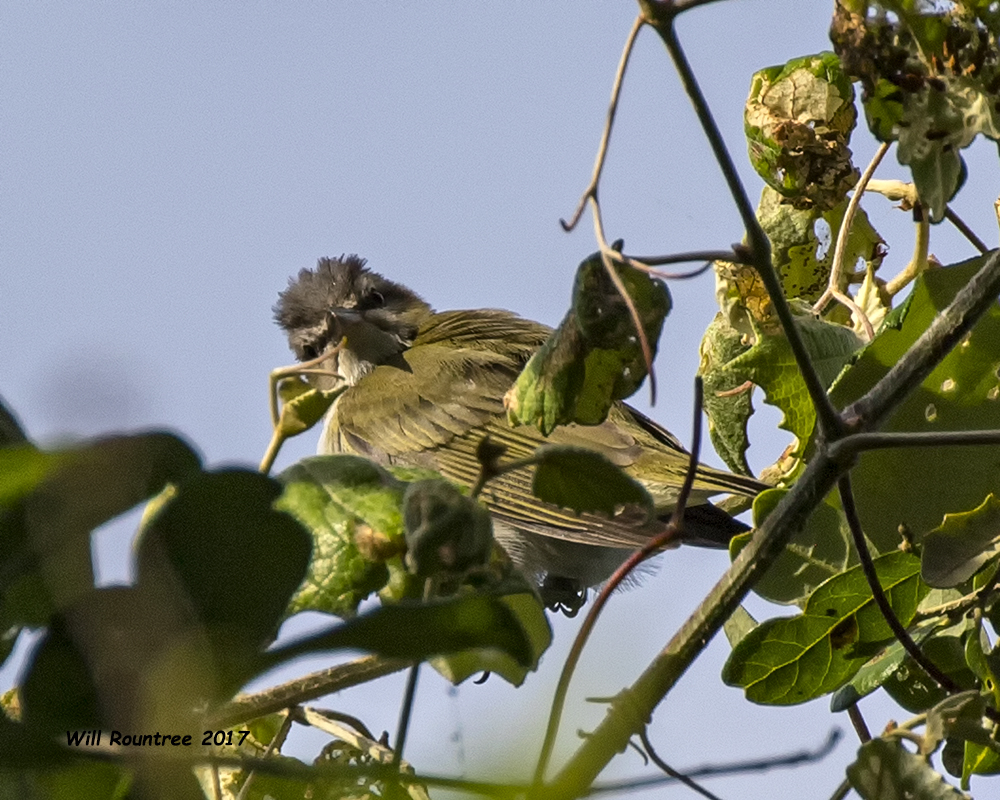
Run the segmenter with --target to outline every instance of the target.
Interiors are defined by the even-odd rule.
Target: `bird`
[[[380,464],[430,468],[463,487],[474,485],[482,469],[476,450],[486,435],[511,458],[524,458],[546,443],[595,449],[644,485],[654,499],[655,519],[641,521],[627,515],[581,514],[543,502],[531,494],[531,467],[504,474],[490,481],[480,496],[492,515],[495,538],[514,562],[537,586],[545,606],[573,615],[585,601],[588,588],[600,585],[634,552],[668,524],[689,465],[690,455],[669,431],[624,402],[614,402],[604,423],[559,425],[547,438],[534,426],[509,424],[502,399],[530,358],[552,333],[552,328],[498,308],[436,312],[417,293],[370,270],[362,257],[320,258],[315,269],[303,268],[280,294],[273,313],[298,361],[311,361],[330,350],[336,376],[311,376],[318,388],[346,387],[327,413],[318,449],[321,454],[359,454]],[[756,480],[699,464],[683,519],[681,541],[703,546],[726,547],[733,536],[749,528],[708,501],[722,493],[753,496],[767,487]]]

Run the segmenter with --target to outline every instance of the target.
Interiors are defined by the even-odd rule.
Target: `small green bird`
[[[414,292],[367,269],[363,259],[353,256],[320,260],[315,270],[302,269],[281,295],[273,311],[299,361],[314,359],[346,337],[345,347],[330,357],[347,388],[329,411],[319,447],[320,453],[355,453],[382,463],[431,468],[458,484],[472,486],[481,471],[475,450],[485,435],[504,447],[509,458],[523,458],[544,444],[574,445],[600,452],[645,486],[655,500],[657,518],[651,521],[576,513],[542,502],[531,494],[531,467],[492,479],[481,497],[493,515],[495,536],[521,570],[538,580],[546,605],[574,612],[586,595],[586,588],[603,582],[628,556],[668,523],[688,467],[689,455],[672,434],[623,402],[616,403],[602,425],[562,425],[546,438],[534,426],[509,426],[502,399],[530,357],[552,333],[549,327],[497,309],[436,312]],[[682,542],[725,548],[732,536],[748,528],[707,501],[711,496],[726,492],[754,496],[766,486],[753,479],[699,465],[685,515]],[[332,388],[339,382],[333,377],[314,379],[323,388]]]

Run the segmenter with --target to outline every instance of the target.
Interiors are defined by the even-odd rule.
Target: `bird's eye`
[[[383,294],[376,290],[371,290],[369,294],[369,300],[372,306],[377,307],[381,307],[385,305],[385,298]]]
[[[310,344],[307,344],[302,346],[301,361],[310,361],[314,359],[318,356],[318,352],[315,346]]]

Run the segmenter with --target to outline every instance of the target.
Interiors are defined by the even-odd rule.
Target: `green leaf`
[[[797,58],[780,67],[772,67],[755,73],[745,110],[744,121],[751,163],[768,185],[785,196],[808,205],[817,205],[821,209],[831,208],[841,202],[858,179],[847,144],[856,121],[853,87],[835,54],[826,52],[815,55]]]
[[[880,651],[877,655],[863,665],[849,682],[832,694],[831,701],[831,712],[839,712],[846,710],[861,699],[879,688],[895,675],[907,655],[906,651],[898,640],[894,640]],[[921,621],[908,632],[915,643],[919,645],[942,626],[942,617]],[[914,673],[909,671],[907,677],[913,679]]]
[[[857,560],[851,549],[850,536],[842,512],[827,501],[815,507],[803,529],[790,540],[783,552],[753,587],[758,595],[776,603],[797,603],[810,594],[823,582],[847,569],[849,565]],[[753,501],[754,529],[759,527],[787,493],[788,489],[769,489],[759,494]],[[730,544],[731,555],[734,559],[751,538],[752,531],[735,537]]]
[[[991,493],[980,506],[971,511],[945,515],[943,523],[924,537],[921,556],[923,580],[931,586],[942,588],[955,587],[971,578],[982,566],[1000,554],[1000,501]]]
[[[429,662],[444,678],[457,685],[473,675],[489,672],[496,674],[515,686],[520,686],[527,676],[528,672],[537,669],[539,659],[552,642],[552,632],[544,609],[535,593],[529,590],[524,592],[500,595],[500,600],[509,608],[526,634],[531,646],[532,656],[529,664],[523,665],[508,653],[495,649],[481,649],[434,657]]]
[[[594,254],[580,264],[574,285],[572,306],[558,328],[532,357],[505,398],[510,423],[536,425],[546,436],[558,425],[573,422],[597,424],[603,421],[613,402],[632,395],[644,380],[647,370],[635,325],[626,303],[611,280],[600,254]],[[663,323],[672,303],[665,283],[633,267],[616,263],[614,268],[636,309],[653,356]]]
[[[945,782],[942,776],[931,768],[927,760],[906,750],[898,739],[891,740],[876,738],[862,745],[858,752],[858,759],[847,768],[847,776],[852,786],[864,800],[964,800],[965,796],[959,791]]]
[[[758,623],[742,604],[731,615],[724,624],[723,629],[729,643],[731,647],[735,647],[742,639],[756,627]]]
[[[10,719],[5,713],[0,713],[0,797],[9,798],[21,797],[24,787],[22,782],[26,776],[28,770],[41,769],[51,769],[61,766],[65,767],[75,760],[73,755],[63,748],[52,737],[30,728],[26,724]]]
[[[801,301],[798,305],[802,315],[811,314],[804,306],[814,304],[827,289],[833,265],[834,247],[847,207],[847,199],[824,211],[816,207],[798,208],[768,186],[762,192],[756,215],[771,243],[773,265],[779,276],[784,292],[790,299]],[[723,311],[737,330],[748,336],[755,335],[754,322],[772,336],[780,331],[764,286],[753,267],[716,261],[717,286],[716,293]],[[857,210],[848,235],[841,263],[841,289],[847,291],[849,286],[880,267],[886,251],[884,240],[872,226],[862,208]],[[847,311],[834,304],[825,314],[827,321],[848,322]]]
[[[537,659],[537,652],[531,636],[522,626],[517,616],[502,598],[478,594],[471,594],[462,597],[416,604],[400,604],[380,607],[346,621],[330,629],[272,649],[258,658],[257,669],[261,672],[305,654],[344,649],[357,649],[391,658],[419,661],[438,655],[482,648],[498,650],[510,656],[519,665],[532,669]]]
[[[288,616],[306,610],[323,611],[341,616],[353,614],[362,600],[385,585],[390,578],[385,560],[405,550],[401,506],[406,484],[367,459],[348,455],[306,457],[290,467],[278,477],[286,489],[277,507],[287,511],[306,527],[313,539],[313,552],[306,578],[289,605]]]
[[[0,397],[0,447],[7,447],[13,445],[20,445],[28,442],[27,436],[13,412],[9,410]]]
[[[0,449],[0,508],[9,507],[32,491],[52,472],[71,457],[69,453],[45,452],[28,443],[20,443]]]
[[[860,567],[855,567],[824,582],[810,596],[801,615],[768,620],[753,630],[734,648],[723,670],[723,679],[727,684],[744,687],[748,700],[759,703],[784,705],[805,702],[837,689],[852,677],[873,654],[875,646],[891,637],[891,630],[874,602]],[[891,606],[902,624],[908,624],[925,589],[919,579],[919,562],[914,556],[897,552],[876,559],[876,569]]]
[[[987,699],[977,688],[945,696],[931,708],[927,709],[927,721],[925,733],[928,752],[936,747],[938,743],[947,738],[957,738],[997,748],[997,743],[992,740],[992,724],[983,722],[988,703]]]
[[[532,492],[544,501],[573,510],[578,513],[597,512],[612,515],[623,505],[638,505],[652,515],[654,506],[651,496],[639,482],[630,477],[603,455],[595,451],[571,446],[545,446],[536,451],[537,463],[533,480]]]
[[[962,513],[979,506],[991,492],[1000,496],[1000,472],[994,468],[993,448],[970,446],[933,447],[873,450],[862,453],[851,475],[856,502],[866,535],[879,552],[894,550],[900,541],[899,526],[904,523],[917,540],[941,524],[945,514]],[[882,429],[886,431],[940,432],[1000,428],[1000,308],[993,304],[965,339],[950,352],[921,385],[905,399]],[[917,279],[909,300],[887,317],[882,330],[830,390],[831,400],[842,409],[862,396],[898,362],[911,346],[983,264],[984,258],[978,257],[960,265],[930,270]]]
[[[698,373],[704,379],[704,409],[708,417],[708,429],[714,448],[732,470],[745,475],[752,475],[746,456],[749,443],[747,424],[753,412],[751,391],[749,387],[734,394],[730,392],[750,381],[749,376],[727,368],[731,361],[746,352],[748,345],[743,342],[743,335],[731,325],[725,315],[719,312],[706,330],[700,346],[700,362]]]
[[[164,607],[189,608],[216,648],[216,657],[232,671],[234,681],[244,672],[239,662],[273,639],[290,599],[305,576],[312,548],[308,534],[294,518],[273,506],[283,490],[277,481],[254,472],[233,469],[204,474],[178,484],[176,493],[149,522],[137,544],[137,579],[139,588],[160,599]]]
[[[947,697],[948,693],[931,678],[909,656],[905,656],[900,665],[884,682],[883,686],[890,697],[902,707],[913,713],[924,712]],[[977,679],[966,663],[963,636],[967,634],[968,623],[964,621],[943,631],[939,631],[922,643],[921,649],[924,655],[961,688],[971,688],[977,685]]]
[[[781,333],[768,333],[758,329],[756,343],[745,353],[730,362],[726,369],[737,375],[746,375],[765,391],[765,402],[778,408],[784,413],[780,427],[792,432],[798,443],[795,452],[801,452],[801,446],[808,441],[815,427],[815,411],[800,370],[785,336]],[[862,342],[850,328],[818,319],[809,312],[796,315],[796,325],[810,355],[813,366],[824,386],[830,385],[861,346]]]
[[[284,436],[291,437],[299,434],[313,427],[326,413],[337,397],[345,391],[346,387],[327,390],[316,389],[301,377],[282,379],[278,385],[278,394],[282,401],[278,427]]]
[[[165,484],[185,477],[199,470],[199,458],[187,444],[175,436],[162,432],[100,439],[60,451],[44,452],[26,444],[0,450],[0,561],[5,566],[0,579],[0,631],[19,624],[44,625],[54,609],[66,607],[93,587],[90,531],[159,492]]]

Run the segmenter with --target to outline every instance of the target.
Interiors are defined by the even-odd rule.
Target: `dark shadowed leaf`
[[[1000,554],[1000,501],[991,493],[977,509],[962,513],[946,514],[941,525],[925,535],[921,556],[922,564],[922,579],[931,586],[942,588],[955,587],[969,579],[986,563]]]
[[[282,490],[280,483],[259,473],[234,469],[204,474],[178,485],[176,493],[147,524],[137,546],[137,574],[139,587],[177,607],[189,607],[226,658],[236,661],[268,642],[274,635],[293,594],[305,575],[311,551],[310,536],[292,516],[273,507]]]
[[[531,668],[537,659],[536,648],[515,614],[502,598],[483,595],[469,595],[463,597],[418,604],[401,604],[376,608],[325,631],[271,650],[258,659],[258,668],[262,671],[304,654],[346,649],[358,649],[388,657],[420,661],[438,655],[480,648],[496,649],[510,656],[520,665]]]

